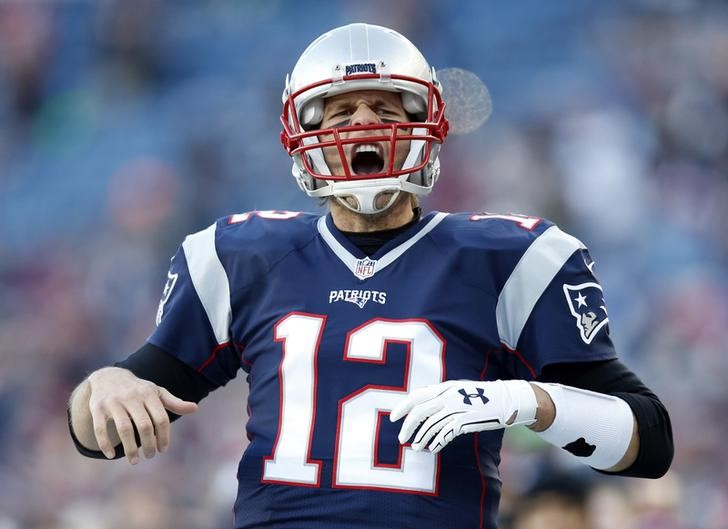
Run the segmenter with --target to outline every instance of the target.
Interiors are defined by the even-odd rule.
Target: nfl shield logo
[[[374,275],[376,262],[378,262],[367,257],[366,258],[357,260],[355,268],[355,274],[357,278],[361,279],[365,279],[370,277]]]
[[[600,329],[608,323],[608,318],[601,285],[592,282],[575,285],[564,284],[563,288],[571,314],[576,320],[576,325],[579,330],[581,339],[587,344],[590,344]]]

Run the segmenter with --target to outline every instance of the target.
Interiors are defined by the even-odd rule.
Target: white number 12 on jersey
[[[405,387],[367,385],[341,399],[336,428],[337,434],[332,485],[336,488],[372,488],[431,494],[436,494],[439,456],[426,451],[416,452],[408,447],[401,447],[398,464],[377,463],[376,456],[380,421],[411,388],[442,382],[444,375],[445,341],[427,321],[374,319],[348,333],[344,349],[344,359],[348,361],[387,364],[387,343],[403,343],[407,348]],[[265,459],[263,482],[316,486],[320,483],[321,463],[310,458],[315,418],[317,386],[317,353],[327,316],[292,312],[277,323],[274,330],[275,340],[283,342],[283,356],[279,369],[280,395],[280,411],[278,432],[271,457]]]

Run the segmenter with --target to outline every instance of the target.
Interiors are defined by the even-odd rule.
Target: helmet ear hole
[[[426,113],[427,107],[426,103],[422,97],[411,92],[403,91],[401,94],[402,104],[405,111],[409,114],[417,116],[418,118],[422,116]]]
[[[316,98],[306,103],[301,110],[300,115],[300,120],[302,127],[307,130],[313,128],[321,123],[323,119],[323,110],[324,106],[322,98]]]

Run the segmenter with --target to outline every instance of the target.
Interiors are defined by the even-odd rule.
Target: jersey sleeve
[[[147,341],[166,351],[206,377],[214,387],[222,386],[235,377],[240,366],[240,358],[230,334],[231,310],[229,280],[218,255],[216,240],[217,225],[213,224],[207,229],[187,237],[172,259],[156,318],[156,328]]]
[[[497,321],[502,344],[509,353],[508,362],[514,375],[520,378],[533,379],[539,375],[543,367],[550,364],[568,362],[584,362],[612,359],[617,355],[609,335],[608,314],[602,288],[592,271],[594,263],[582,242],[552,225],[532,242],[521,257],[500,293],[497,308]]]

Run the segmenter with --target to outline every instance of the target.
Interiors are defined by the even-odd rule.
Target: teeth
[[[367,152],[375,152],[381,156],[381,147],[377,145],[371,144],[359,144],[361,145],[356,145],[353,151],[354,153]]]
[[[359,152],[376,152],[377,150],[376,146],[370,145],[362,145],[356,150]]]

